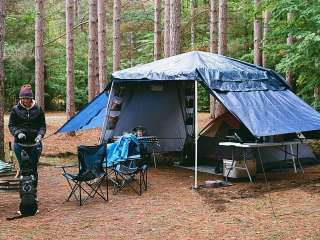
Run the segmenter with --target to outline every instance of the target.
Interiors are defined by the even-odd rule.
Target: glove
[[[26,135],[23,133],[19,133],[17,136],[18,139],[21,140],[26,139]]]
[[[36,136],[38,137],[35,138],[35,142],[37,143],[41,142],[42,138],[42,136],[40,134]]]

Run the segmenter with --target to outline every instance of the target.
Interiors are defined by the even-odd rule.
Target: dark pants
[[[40,142],[38,145],[29,147],[23,146],[15,142],[14,147],[14,151],[16,156],[19,163],[20,173],[20,175],[33,175],[35,178],[35,187],[37,187],[38,177],[37,166],[38,168],[38,163],[42,150],[42,145]],[[27,162],[25,162],[25,161],[21,155],[22,150],[23,150],[27,153],[28,157]]]

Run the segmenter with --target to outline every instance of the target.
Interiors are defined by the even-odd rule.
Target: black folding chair
[[[147,174],[148,168],[148,162],[146,149],[142,143],[139,143],[140,155],[130,156],[127,158],[117,162],[113,164],[112,169],[114,173],[115,178],[114,185],[114,189],[113,193],[116,194],[120,191],[126,187],[130,188],[136,193],[141,196],[143,191],[147,191],[147,182],[148,178]],[[129,148],[135,146],[131,146],[137,143],[131,142]],[[135,178],[138,177],[138,179]]]
[[[106,181],[107,175],[102,165],[103,162],[106,155],[106,146],[103,144],[95,146],[78,146],[78,152],[79,170],[77,174],[74,174],[66,171],[66,168],[71,166],[60,166],[63,171],[63,175],[66,179],[68,183],[70,188],[70,192],[66,200],[68,202],[73,195],[77,201],[78,199],[80,206],[84,203],[90,198],[94,198],[96,195],[100,196],[103,200],[108,201],[108,181]],[[107,190],[105,197],[103,192],[101,188],[101,184],[105,182]]]

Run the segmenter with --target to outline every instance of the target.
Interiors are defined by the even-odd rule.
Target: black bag
[[[38,209],[38,203],[36,199],[35,178],[32,174],[28,176],[21,176],[20,181],[20,196],[21,200],[19,208],[20,212],[23,217],[35,215]]]
[[[20,188],[20,196],[21,200],[19,208],[20,212],[23,217],[27,216],[31,216],[35,215],[38,209],[37,194],[36,185],[37,187],[35,176],[31,174],[31,171],[30,160],[29,156],[25,150],[21,150],[21,167]]]

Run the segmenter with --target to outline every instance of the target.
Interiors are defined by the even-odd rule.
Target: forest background
[[[263,41],[262,49],[267,61],[268,68],[274,69],[285,76],[288,71],[292,71],[295,79],[293,90],[306,101],[319,111],[320,105],[320,56],[320,0],[264,0],[258,9],[254,7],[254,0],[229,0],[227,10],[227,51],[225,55],[253,63],[254,54],[253,23],[255,17],[263,20],[262,13],[268,10],[273,14],[268,24],[269,33]],[[5,110],[9,111],[11,106],[17,101],[17,94],[21,85],[25,83],[30,83],[34,86],[35,73],[34,42],[35,9],[33,0],[11,0],[6,2],[6,26],[4,59],[5,79]],[[65,110],[66,88],[66,45],[65,41],[66,23],[65,0],[45,0],[45,32],[44,36],[45,62],[45,101],[46,111]],[[154,23],[154,2],[150,0],[132,0],[130,1],[121,1],[121,58],[120,70],[129,67],[153,61]],[[209,51],[210,2],[206,0],[193,0],[194,8],[194,15],[190,15],[190,0],[182,0],[181,5],[181,52],[196,50]],[[77,0],[77,12],[75,21],[74,46],[75,105],[77,110],[87,103],[88,55],[88,1],[82,0]],[[107,75],[109,81],[112,70],[112,17],[113,1],[107,0],[106,4],[107,20],[107,38],[106,42],[107,50]],[[202,88],[199,97],[199,107],[201,111],[209,111],[209,106],[208,94]],[[294,36],[294,43],[290,45],[286,44],[289,35]],[[191,35],[191,22],[195,22],[194,41]],[[293,20],[288,21],[287,15],[290,11],[295,13]],[[162,0],[161,25],[163,29],[163,4]],[[162,50],[161,57],[165,57]]]

